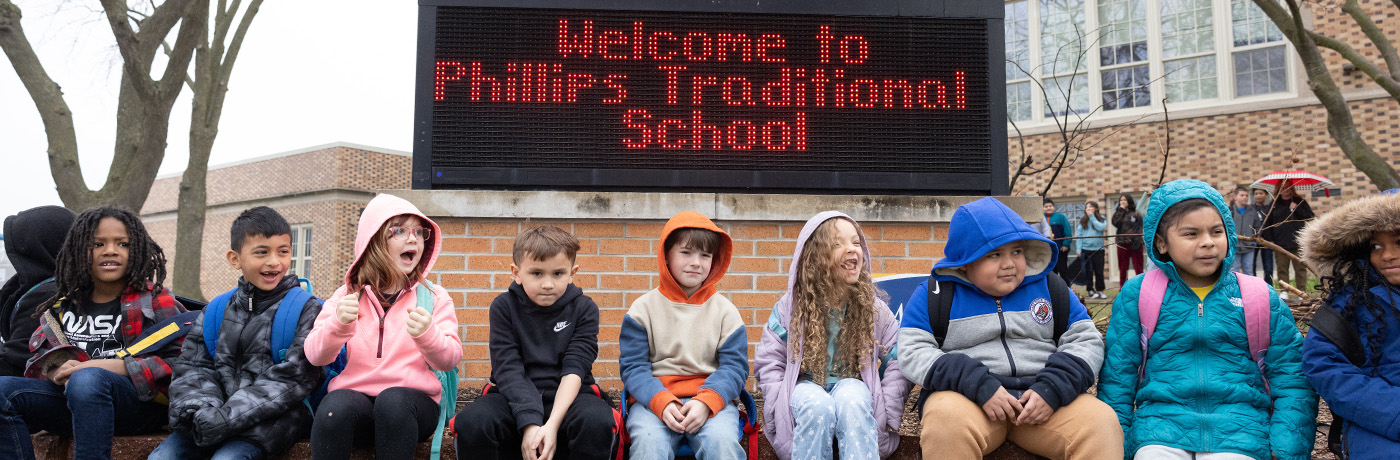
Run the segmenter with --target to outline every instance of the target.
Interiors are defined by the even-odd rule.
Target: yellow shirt
[[[1207,286],[1196,288],[1191,288],[1202,301],[1210,291],[1215,285],[1214,283]]]

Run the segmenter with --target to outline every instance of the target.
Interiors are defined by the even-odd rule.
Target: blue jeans
[[[167,420],[167,407],[158,403],[140,400],[129,378],[100,368],[84,368],[73,373],[64,387],[45,380],[16,377],[0,377],[0,459],[35,459],[30,433],[42,430],[74,437],[74,460],[110,459],[113,436],[118,435],[138,434],[158,430]]]
[[[1231,269],[1236,272],[1252,276],[1255,276],[1255,269],[1254,258],[1258,248],[1254,247],[1238,246],[1236,254]]]
[[[637,401],[629,410],[626,425],[631,441],[630,458],[634,460],[672,460],[683,439],[694,451],[697,460],[740,460],[747,457],[740,442],[742,431],[738,410],[735,406],[729,405],[709,419],[696,434],[674,432],[651,411],[647,404]],[[681,404],[688,402],[689,398],[681,398]]]
[[[792,459],[829,460],[833,458],[833,436],[839,445],[841,460],[879,460],[878,430],[874,416],[873,400],[869,388],[859,379],[841,379],[829,391],[813,382],[802,381],[797,384],[791,396],[791,408],[796,424],[793,435]]]
[[[174,460],[210,458],[212,460],[261,460],[266,456],[259,446],[240,440],[228,440],[216,446],[202,447],[196,445],[192,439],[178,432],[172,432],[170,436],[157,447],[149,456],[147,460]]]

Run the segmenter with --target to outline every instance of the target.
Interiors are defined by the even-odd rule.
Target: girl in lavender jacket
[[[899,325],[873,284],[865,236],[851,216],[830,210],[810,218],[799,235],[791,267],[787,292],[774,306],[756,353],[755,366],[764,401],[765,434],[781,459],[832,459],[834,438],[839,444],[842,460],[887,458],[899,444],[898,430],[910,384],[900,373],[894,346]]]

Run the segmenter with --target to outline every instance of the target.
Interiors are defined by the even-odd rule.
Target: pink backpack
[[[1270,288],[1261,278],[1236,273],[1243,305],[1249,353],[1258,366],[1266,394],[1269,393],[1269,383],[1265,374],[1265,355],[1270,342]],[[1138,369],[1138,383],[1143,382],[1148,354],[1148,343],[1155,330],[1160,314],[1160,310],[1169,281],[1166,275],[1158,268],[1146,273],[1139,292],[1138,309],[1141,326],[1140,342],[1142,351],[1142,361]]]

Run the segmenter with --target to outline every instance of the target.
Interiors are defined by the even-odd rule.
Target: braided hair
[[[1322,288],[1325,293],[1324,301],[1331,305],[1340,305],[1336,302],[1343,294],[1350,293],[1342,307],[1342,313],[1349,324],[1356,324],[1356,312],[1365,307],[1372,319],[1362,326],[1358,332],[1367,342],[1366,346],[1369,350],[1367,358],[1377,369],[1380,361],[1381,341],[1387,330],[1383,319],[1389,310],[1394,315],[1393,309],[1384,307],[1376,302],[1376,295],[1370,290],[1377,286],[1384,286],[1389,304],[1396,307],[1395,291],[1398,287],[1378,278],[1371,266],[1368,256],[1369,245],[1359,245],[1337,258],[1330,275],[1325,275],[1321,278]],[[1359,368],[1363,363],[1355,363]]]
[[[161,248],[150,236],[136,214],[123,208],[112,206],[99,206],[87,210],[78,215],[57,255],[54,275],[57,292],[37,308],[34,316],[39,317],[63,298],[75,299],[93,290],[93,282],[91,268],[93,261],[92,243],[99,223],[106,218],[116,219],[124,225],[128,238],[129,250],[125,276],[126,286],[144,291],[148,282],[153,284],[152,291],[160,292],[167,273],[165,257]]]

